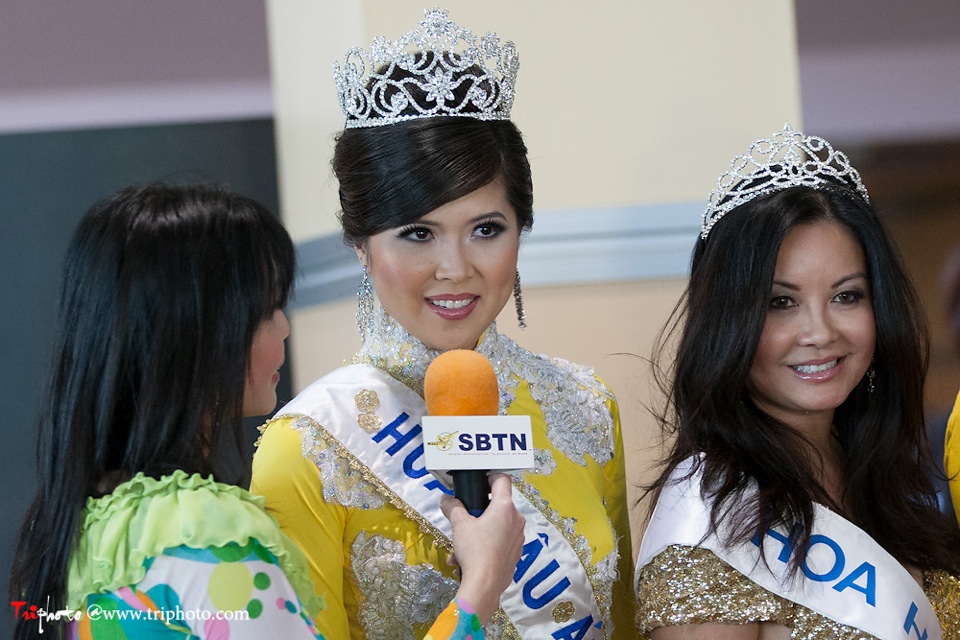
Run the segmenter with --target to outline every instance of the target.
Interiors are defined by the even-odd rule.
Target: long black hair
[[[10,583],[11,598],[61,608],[66,594],[67,568],[87,498],[104,495],[138,471],[156,478],[176,470],[213,475],[220,481],[236,483],[245,479],[241,447],[244,386],[253,336],[260,322],[285,305],[294,276],[294,252],[291,239],[277,218],[258,203],[216,187],[151,185],[126,189],[94,205],[81,221],[68,248],[60,296],[59,323],[39,426],[38,489],[21,530]],[[30,637],[36,624],[18,620],[17,637]]]
[[[754,199],[728,212],[694,248],[690,281],[684,295],[658,339],[654,359],[655,374],[667,400],[658,417],[666,433],[676,438],[662,474],[648,489],[657,495],[676,466],[686,459],[702,453],[703,491],[714,498],[711,519],[713,530],[729,531],[728,544],[742,543],[778,524],[797,536],[792,566],[795,570],[804,559],[813,523],[813,501],[829,505],[860,527],[902,563],[922,569],[960,570],[960,534],[954,521],[940,514],[928,471],[933,468],[923,416],[923,387],[928,361],[928,332],[919,300],[896,249],[869,204],[853,190],[839,184],[820,188],[792,187]],[[779,249],[786,235],[796,226],[823,220],[836,221],[848,230],[864,251],[876,325],[874,392],[870,394],[866,377],[835,412],[834,423],[844,454],[844,505],[835,504],[817,481],[807,454],[809,444],[798,431],[762,412],[747,394],[747,382],[767,313]]]
[[[519,227],[526,232],[533,225],[533,185],[526,147],[519,129],[510,120],[483,120],[465,116],[440,116],[408,120],[384,126],[346,129],[337,136],[332,166],[339,183],[340,217],[345,243],[352,247],[362,245],[371,235],[410,223],[443,205],[466,195],[495,180],[500,180],[505,187],[507,199],[516,211]],[[460,83],[453,91],[456,103],[469,103],[465,96],[470,83]],[[477,68],[471,67],[454,74],[455,78],[480,74]],[[397,67],[391,79],[400,82],[410,73]],[[411,93],[423,93],[414,85],[407,85]],[[417,111],[411,106],[405,115],[415,115]]]

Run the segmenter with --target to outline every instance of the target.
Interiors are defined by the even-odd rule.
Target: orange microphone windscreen
[[[470,416],[497,415],[499,408],[499,392],[497,379],[492,363],[484,356],[472,350],[458,349],[441,353],[427,368],[424,384],[424,394],[429,416]]]

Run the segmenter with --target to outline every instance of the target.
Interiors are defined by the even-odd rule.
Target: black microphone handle
[[[461,501],[471,515],[479,517],[490,503],[489,496],[490,488],[486,470],[453,470],[449,472],[453,480],[455,497]]]

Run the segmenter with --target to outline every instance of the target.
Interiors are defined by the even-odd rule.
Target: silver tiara
[[[817,188],[830,184],[846,184],[854,188],[869,203],[869,196],[858,172],[844,153],[833,149],[830,143],[818,136],[807,136],[786,124],[783,130],[773,134],[771,138],[763,138],[752,143],[747,152],[734,158],[729,169],[718,180],[718,187],[709,194],[707,207],[702,216],[701,238],[705,240],[713,226],[729,211],[755,198],[794,186],[806,186]]]
[[[488,33],[481,38],[450,20],[447,11],[435,8],[425,11],[425,16],[416,29],[391,42],[380,36],[373,41],[368,51],[356,46],[347,52],[342,67],[334,61],[333,73],[341,108],[347,119],[345,128],[355,128],[381,126],[413,119],[443,116],[461,116],[484,120],[508,120],[515,95],[514,87],[519,67],[518,53],[513,42],[500,43],[496,34]],[[462,85],[467,85],[463,100],[456,98],[453,91]]]

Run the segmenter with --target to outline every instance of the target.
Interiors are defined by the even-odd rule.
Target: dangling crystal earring
[[[365,266],[364,265],[362,278],[359,284],[357,292],[357,299],[356,322],[358,331],[362,341],[366,340],[374,310],[374,297],[372,284]]]
[[[869,396],[872,396],[875,390],[875,382],[876,372],[874,367],[872,363],[868,369],[866,374],[868,382],[867,388]]]
[[[515,303],[519,328],[522,330],[526,328],[525,313],[524,309],[519,271],[517,271],[515,280],[514,293]]]

